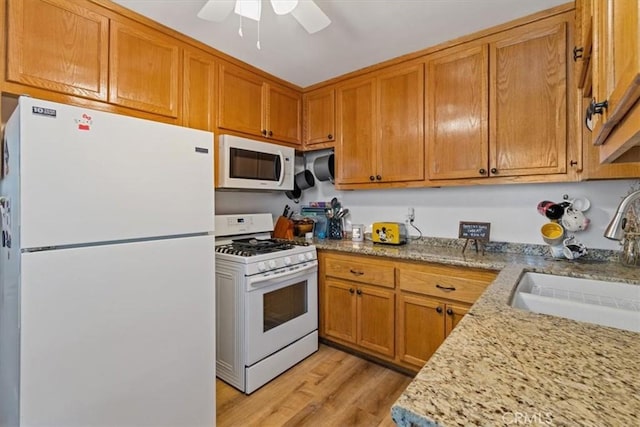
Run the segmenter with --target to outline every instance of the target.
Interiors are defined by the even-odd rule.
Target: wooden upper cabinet
[[[251,72],[229,64],[220,64],[219,77],[218,127],[243,133],[295,144],[301,144],[301,127],[302,97],[299,92],[267,81],[260,76]]]
[[[319,89],[303,94],[304,145],[311,145],[325,143],[333,143],[336,138],[336,122],[335,89],[332,87]]]
[[[300,93],[289,88],[271,83],[265,84],[266,98],[266,104],[264,110],[267,133],[268,138],[272,138],[279,141],[288,142],[294,144],[300,144],[302,140],[301,131],[302,105],[302,97]]]
[[[109,102],[127,107],[170,117],[177,118],[179,113],[180,91],[180,49],[176,41],[163,33],[129,20],[111,20],[110,45]]]
[[[8,2],[7,80],[65,94],[103,101],[107,100],[109,32],[109,20],[88,2],[82,2],[58,0],[36,0],[22,1],[12,0]]]
[[[336,147],[337,174],[336,182],[340,184],[369,184],[411,181],[419,181],[424,179],[424,80],[423,63],[398,66],[366,78],[352,80],[337,88],[337,125],[338,143]]]
[[[426,63],[426,121],[428,154],[427,158],[429,179],[450,179],[479,177],[486,176],[489,152],[488,145],[488,79],[489,63],[488,46],[484,44],[470,47],[466,46],[451,48],[429,56]]]
[[[221,64],[219,68],[218,119],[218,127],[258,136],[263,136],[262,130],[266,129],[266,125],[263,121],[262,105],[263,101],[263,80],[257,75],[228,64]]]
[[[568,103],[567,62],[567,15],[562,15],[502,32],[494,36],[447,49],[427,57],[426,114],[429,180],[492,177],[505,177],[561,174],[567,171],[567,146],[569,126],[567,120]]]
[[[567,142],[568,126],[567,121],[568,99],[567,70],[567,23],[564,15],[504,32],[500,40],[490,43],[490,86],[489,173],[493,176],[539,175],[565,173],[567,169]]]
[[[422,63],[410,65],[402,65],[380,74],[377,78],[377,122],[379,133],[376,148],[377,167],[376,172],[376,179],[383,182],[422,181],[425,177],[424,162],[424,68]]]
[[[215,121],[216,93],[215,88],[216,64],[214,57],[202,51],[194,49],[184,49],[183,62],[183,126],[210,131],[214,130],[215,126]]]
[[[596,103],[608,103],[600,115],[594,114],[595,125],[593,131],[593,140],[596,145],[606,144],[601,147],[601,162],[608,162],[616,159],[630,147],[640,144],[640,130],[637,124],[640,119],[640,107],[636,105],[640,95],[640,6],[636,0],[622,1],[594,0],[593,98]],[[609,136],[617,125],[622,129],[617,129],[614,139]],[[633,117],[630,123],[626,116]]]
[[[374,113],[376,106],[375,78],[367,78],[353,81],[337,89],[337,132],[339,136],[338,143],[336,147],[336,181],[343,184],[356,183],[367,183],[375,180],[376,160],[375,156],[376,128],[377,124],[374,120]]]

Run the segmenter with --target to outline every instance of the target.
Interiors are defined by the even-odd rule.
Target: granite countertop
[[[547,256],[545,245],[522,246],[514,249],[510,244],[490,243],[484,255],[468,247],[463,255],[460,240],[424,239],[418,243],[401,246],[385,246],[364,242],[320,240],[315,242],[317,248],[370,255],[500,270],[497,277],[417,375],[392,408],[392,418],[399,426],[535,425],[590,426],[640,424],[640,334],[511,308],[509,302],[513,289],[523,272],[529,271],[608,280],[614,278],[619,281],[640,285],[640,269],[625,266],[618,262],[614,251],[590,251],[588,258],[574,261],[553,259]]]

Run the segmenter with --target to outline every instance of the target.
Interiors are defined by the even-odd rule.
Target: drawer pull
[[[441,284],[436,284],[436,286],[437,288],[448,292],[451,291],[455,291],[456,289],[457,288],[450,286],[452,287],[445,286],[439,285]]]
[[[350,269],[350,272],[355,275],[359,276],[364,275],[364,272],[360,271],[355,271],[357,270]]]

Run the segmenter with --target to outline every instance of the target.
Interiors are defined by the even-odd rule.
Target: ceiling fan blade
[[[260,21],[261,9],[262,0],[237,0],[234,11],[237,14],[247,18],[252,19],[256,21]]]
[[[277,15],[284,15],[291,12],[295,9],[298,4],[298,0],[271,0],[271,4],[274,10]]]
[[[311,0],[306,0],[298,3],[297,7],[295,7],[291,13],[305,29],[308,33],[312,34],[325,28],[332,22],[323,11]]]
[[[233,9],[236,0],[208,0],[205,4],[197,14],[198,17],[205,20],[216,22],[220,22],[224,20],[230,13]]]

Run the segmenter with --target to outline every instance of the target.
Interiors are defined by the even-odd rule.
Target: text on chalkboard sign
[[[471,239],[485,241],[490,241],[490,223],[482,222],[470,222],[460,221],[459,226],[459,238]]]

